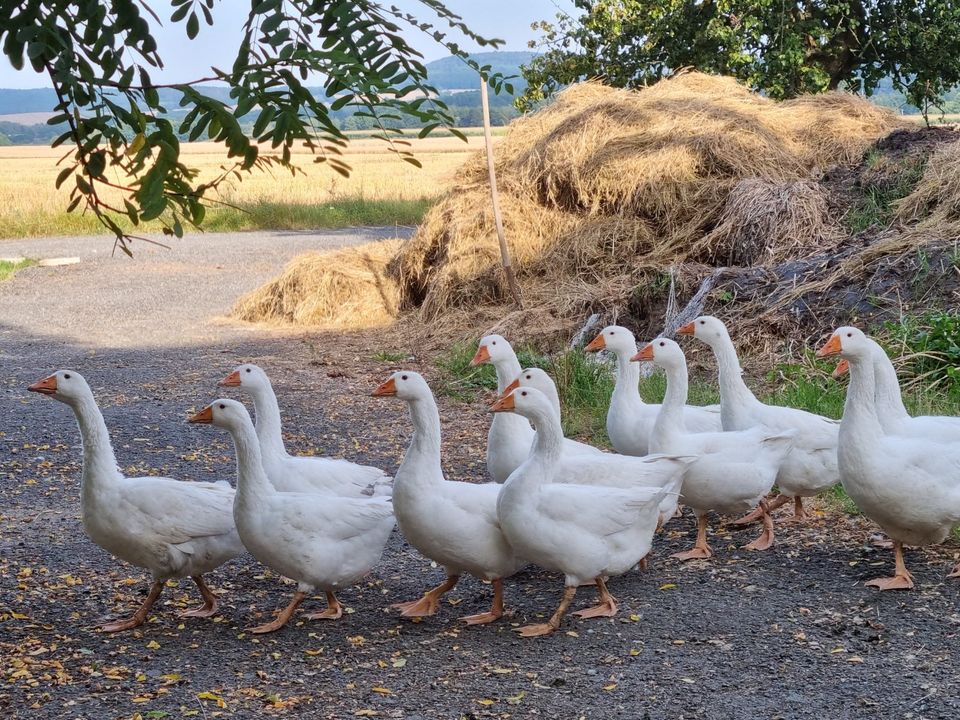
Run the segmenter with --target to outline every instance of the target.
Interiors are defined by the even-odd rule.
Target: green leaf
[[[187,35],[191,40],[196,38],[199,32],[199,21],[195,12],[191,12],[186,24],[186,31]]]

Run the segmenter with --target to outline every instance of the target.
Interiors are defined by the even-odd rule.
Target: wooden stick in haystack
[[[521,294],[514,271],[509,250],[506,243],[501,215],[494,163],[490,122],[487,83],[486,78],[481,75],[481,95],[485,145],[493,211],[504,273],[517,308],[522,310],[523,306]]]

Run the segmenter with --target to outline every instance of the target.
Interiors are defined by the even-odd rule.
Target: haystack
[[[279,277],[242,298],[234,309],[234,315],[240,319],[253,322],[273,322],[333,329],[377,328],[390,325],[396,317],[400,297],[398,285],[385,272],[386,263],[394,257],[402,244],[402,240],[392,239],[326,252],[312,252],[295,257]]]
[[[618,277],[626,284],[635,283],[639,272],[685,262],[751,264],[783,256],[791,247],[834,241],[833,222],[824,195],[810,180],[829,167],[861,157],[867,147],[900,123],[892,114],[857,97],[836,92],[781,104],[763,97],[730,79],[688,72],[639,91],[613,89],[593,82],[571,86],[541,111],[515,121],[495,151],[509,244],[525,291],[549,303],[550,287],[562,288],[587,276]],[[405,308],[420,308],[425,317],[434,318],[444,310],[506,300],[482,159],[478,157],[464,167],[449,195],[429,212],[419,230],[389,266],[400,287]],[[557,302],[567,302],[566,291],[553,293]]]
[[[892,114],[850,94],[832,93],[779,103],[751,91],[733,79],[687,72],[638,91],[615,89],[593,82],[571,86],[540,110],[514,121],[495,150],[505,230],[529,311],[509,322],[525,328],[535,316],[547,327],[565,327],[588,312],[631,302],[638,283],[678,264],[749,266],[776,261],[804,248],[829,247],[837,242],[836,222],[824,192],[815,182],[828,168],[860,159],[868,146],[902,123]],[[373,271],[363,262],[357,272],[342,273],[330,255],[294,261],[283,276],[251,297],[240,310],[241,317],[278,319],[336,327],[390,321],[397,309],[418,311],[425,321],[477,325],[504,318],[509,297],[502,273],[483,154],[464,163],[446,197],[430,210],[415,235],[388,257],[387,248],[380,245]],[[349,250],[343,259],[353,266],[355,259]],[[345,307],[348,299],[358,311]]]

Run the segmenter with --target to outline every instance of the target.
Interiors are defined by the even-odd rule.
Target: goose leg
[[[601,578],[597,578],[596,582],[599,593],[599,600],[598,604],[592,607],[576,611],[572,614],[585,618],[600,617],[612,617],[616,615],[618,609],[616,600],[608,590],[606,586],[605,581]]]
[[[698,527],[698,532],[695,546],[690,550],[683,552],[671,554],[671,556],[683,561],[693,559],[699,559],[711,557],[713,553],[706,540],[707,522],[706,514],[705,513],[697,517]]]
[[[459,579],[459,575],[448,575],[444,582],[427,592],[418,600],[394,604],[389,607],[401,610],[401,617],[422,617],[434,615],[439,608],[439,598],[454,587]]]
[[[901,541],[894,541],[895,567],[895,573],[892,577],[878,578],[866,582],[864,586],[871,587],[875,587],[882,591],[896,589],[912,589],[914,585],[912,576],[905,566],[903,550],[903,545]]]
[[[557,609],[551,617],[546,623],[533,624],[512,629],[523,637],[536,637],[550,634],[559,628],[563,617],[575,595],[577,590],[577,586],[566,586],[560,603]],[[598,578],[598,582],[603,579]]]
[[[750,524],[758,520],[762,519],[763,511],[759,505],[759,506],[746,515],[728,523],[730,525],[743,525]],[[772,500],[768,502],[767,512],[775,510],[789,502],[791,497],[781,494],[776,497]]]
[[[103,632],[109,633],[127,630],[140,626],[146,621],[149,612],[162,591],[164,584],[162,580],[158,580],[153,583],[147,596],[141,605],[131,617],[125,619],[114,621],[103,625],[99,628]]]
[[[492,581],[494,591],[494,595],[490,612],[487,612],[463,617],[460,619],[468,625],[476,625],[487,624],[496,620],[504,615],[503,598],[503,580],[499,578]]]
[[[216,596],[205,583],[201,575],[191,576],[200,592],[204,602],[201,607],[181,612],[178,616],[181,618],[194,617],[204,618],[212,616],[216,613],[218,606],[218,600]]]
[[[810,515],[806,511],[803,504],[803,500],[801,496],[796,496],[793,498],[794,502],[794,514],[790,517],[781,521],[781,523],[803,523],[810,519]]]
[[[275,631],[283,627],[290,619],[296,609],[306,597],[306,593],[301,591],[297,591],[288,605],[278,613],[277,617],[273,621],[248,629],[252,634],[262,634]]]
[[[760,551],[769,549],[774,543],[774,523],[769,511],[769,507],[765,500],[761,500],[759,506],[762,511],[762,515],[763,529],[759,537],[750,543],[744,546],[744,549],[756,550]]]
[[[328,619],[332,620],[339,619],[342,615],[342,606],[333,592],[327,591],[326,596],[328,606],[326,610],[319,612],[311,613],[305,616],[308,620]]]

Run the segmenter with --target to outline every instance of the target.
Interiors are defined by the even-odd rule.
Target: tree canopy
[[[960,4],[954,0],[575,0],[580,16],[559,15],[556,23],[542,23],[544,52],[523,70],[529,86],[519,103],[526,108],[568,83],[596,76],[615,86],[630,87],[645,85],[684,67],[734,76],[777,99],[843,87],[869,95],[886,76],[924,113],[960,81]]]
[[[404,161],[419,164],[395,128],[404,117],[423,126],[422,137],[440,128],[459,135],[450,112],[430,83],[420,53],[403,37],[402,30],[421,32],[427,40],[441,44],[487,78],[494,90],[512,89],[502,76],[471,60],[458,43],[466,39],[496,48],[502,41],[479,37],[439,0],[418,0],[425,10],[419,17],[375,0],[251,0],[237,55],[230,68],[212,68],[208,76],[166,85],[153,79],[164,64],[154,32],[163,12],[193,40],[201,34],[201,24],[213,25],[214,0],[172,0],[162,10],[143,0],[61,2],[57,0],[0,0],[0,45],[15,69],[30,68],[49,77],[59,99],[50,122],[63,128],[53,145],[67,147],[56,185],[72,184],[70,209],[87,208],[116,236],[121,248],[129,254],[130,227],[155,218],[162,221],[165,233],[182,236],[184,224],[200,225],[212,190],[227,178],[270,166],[285,166],[295,172],[290,150],[302,144],[336,172],[349,174],[349,167],[339,156],[349,140],[330,115],[347,108],[379,128],[378,134]],[[192,140],[207,139],[223,144],[229,159],[218,177],[202,181],[180,158],[180,134]],[[166,114],[171,90],[187,113],[176,125]],[[317,97],[306,84],[322,81],[327,100]],[[229,98],[211,89],[210,82],[228,86]],[[249,132],[240,122],[255,117]]]

